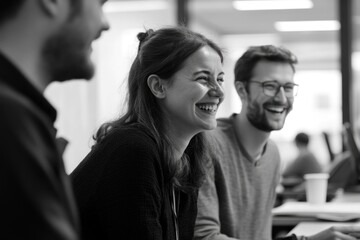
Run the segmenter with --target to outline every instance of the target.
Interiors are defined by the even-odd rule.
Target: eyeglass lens
[[[263,90],[265,95],[273,97],[277,95],[281,88],[282,86],[286,97],[293,97],[297,95],[297,93],[298,85],[290,83],[288,83],[284,85],[280,85],[279,83],[275,82],[263,82],[262,84]]]

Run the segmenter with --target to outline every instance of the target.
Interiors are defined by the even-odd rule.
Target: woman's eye
[[[224,82],[224,78],[218,78],[217,81],[221,83],[223,83]]]
[[[196,79],[199,81],[208,82],[209,80],[210,79],[206,76],[201,76]]]

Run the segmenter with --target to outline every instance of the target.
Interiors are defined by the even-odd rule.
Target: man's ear
[[[164,98],[166,95],[165,87],[164,85],[164,81],[157,75],[153,74],[149,76],[147,80],[147,84],[149,88],[155,97],[160,98]]]
[[[62,10],[60,9],[66,7],[66,5],[66,4],[69,5],[69,0],[64,0],[66,1],[60,0],[36,0],[39,2],[40,6],[44,11],[44,12],[50,16],[54,16],[58,14]],[[68,9],[70,7],[68,6],[67,6]]]
[[[235,87],[237,92],[241,99],[242,99],[247,96],[246,84],[245,83],[240,81],[236,81],[235,83]]]

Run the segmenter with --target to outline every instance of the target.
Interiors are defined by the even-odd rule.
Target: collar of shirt
[[[31,101],[37,106],[45,113],[47,114],[52,122],[55,122],[57,114],[55,109],[48,101],[39,90],[34,87],[30,82],[20,71],[16,66],[7,59],[4,55],[0,53],[0,83],[4,84],[15,90],[24,96]]]

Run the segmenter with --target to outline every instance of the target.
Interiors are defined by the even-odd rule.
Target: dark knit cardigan
[[[73,172],[71,176],[82,223],[82,234],[84,240],[98,239],[105,240],[109,239],[174,240],[175,236],[174,218],[170,198],[171,189],[165,176],[161,158],[154,140],[140,128],[131,127],[126,129],[116,129],[111,133],[99,144],[95,146],[92,150]],[[177,192],[177,196],[179,200],[178,213],[180,240],[192,240],[194,227],[197,210],[196,202],[197,192],[189,194]]]

